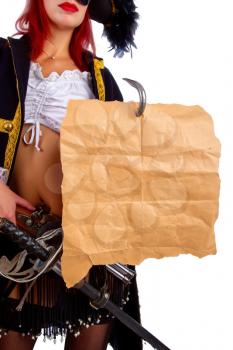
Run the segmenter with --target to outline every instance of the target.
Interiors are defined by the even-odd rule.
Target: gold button
[[[5,131],[10,132],[12,131],[13,127],[13,123],[11,122],[5,122],[3,127]]]

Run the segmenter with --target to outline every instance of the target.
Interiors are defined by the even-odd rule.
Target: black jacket
[[[29,52],[30,48],[29,41],[27,35],[24,35],[19,39],[8,37],[8,39],[0,38],[0,168],[8,169],[9,172],[8,183],[12,174],[18,146],[24,120],[25,109],[24,105],[28,80],[30,64]],[[114,100],[123,101],[122,95],[110,71],[105,67],[102,59],[94,56],[90,52],[86,51],[85,56],[90,68],[89,70],[92,77],[93,91],[96,98],[101,100],[112,101]],[[114,330],[111,334],[111,338],[110,342],[115,350],[127,350],[131,349],[138,350],[142,350],[142,339],[116,319]],[[125,306],[124,311],[130,315],[140,323],[140,309],[137,284],[136,278],[134,278],[130,290],[131,297]],[[135,270],[134,266],[130,267]]]
[[[24,121],[24,114],[25,110],[24,105],[28,80],[30,64],[29,52],[30,48],[28,36],[24,34],[19,40],[11,37],[7,39],[0,38],[0,167],[8,169],[9,173],[8,183],[12,174],[14,164],[21,132]],[[83,58],[87,61],[92,78],[93,90],[96,99],[109,101],[116,100],[123,101],[122,95],[110,71],[105,67],[102,59],[94,56],[90,52],[86,51]]]

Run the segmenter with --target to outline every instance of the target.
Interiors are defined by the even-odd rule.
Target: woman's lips
[[[71,12],[75,12],[79,11],[76,5],[66,2],[63,3],[58,5],[60,7],[64,10],[67,11]]]

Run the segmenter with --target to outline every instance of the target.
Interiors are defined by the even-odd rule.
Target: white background
[[[159,103],[175,103],[201,106],[214,118],[215,132],[222,145],[222,153],[219,170],[221,181],[219,216],[215,226],[217,254],[200,259],[189,254],[171,258],[155,259],[147,259],[137,268],[142,318],[142,325],[173,350],[233,350],[232,332],[233,328],[233,275],[232,232],[233,184],[232,148],[233,130],[233,28],[231,0],[150,0],[136,2],[141,16],[140,25],[136,37],[137,50],[133,51],[133,59],[128,55],[121,59],[112,58],[112,53],[107,53],[107,41],[101,37],[102,26],[95,23],[94,27],[97,46],[97,54],[105,59],[105,64],[113,73],[123,93],[125,100],[138,100],[137,92],[121,79],[125,77],[135,79],[143,84],[147,92],[148,102]],[[14,33],[14,22],[24,7],[24,0],[0,1],[0,35],[5,37]],[[55,349],[54,345],[39,339],[36,349]],[[151,345],[145,344],[143,349],[151,349]],[[58,342],[56,349],[64,349]]]

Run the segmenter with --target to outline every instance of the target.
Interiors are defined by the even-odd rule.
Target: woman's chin
[[[80,25],[76,23],[70,23],[70,21],[63,20],[61,21],[53,22],[52,24],[52,28],[61,30],[62,31],[72,31],[77,27]]]

